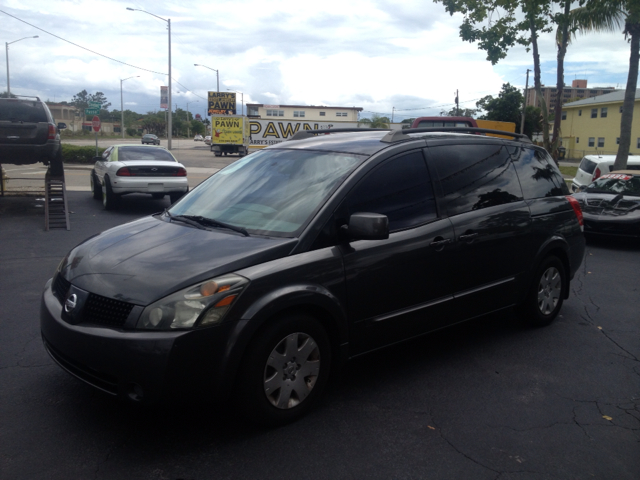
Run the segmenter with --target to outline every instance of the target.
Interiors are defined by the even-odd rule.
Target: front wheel
[[[326,331],[316,319],[306,314],[290,314],[274,321],[262,332],[256,338],[250,346],[239,376],[239,390],[245,413],[255,421],[267,426],[282,425],[296,420],[307,413],[313,406],[325,388],[329,376],[331,364],[331,347]]]
[[[549,256],[541,263],[536,272],[534,279],[534,283],[531,290],[522,306],[522,310],[530,324],[534,326],[545,326],[550,324],[556,317],[562,307],[564,295],[566,278],[565,269],[563,263],[556,256]]]

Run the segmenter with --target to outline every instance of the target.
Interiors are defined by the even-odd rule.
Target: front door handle
[[[443,250],[446,245],[452,242],[451,238],[446,238],[446,239],[440,236],[434,239],[430,244],[431,248],[433,246],[436,251],[440,251]]]

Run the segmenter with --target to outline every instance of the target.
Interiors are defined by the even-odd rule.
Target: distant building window
[[[579,137],[576,137],[576,144],[579,144],[579,139],[580,141]]]
[[[269,116],[278,116],[283,117],[284,115],[284,110],[277,110],[267,109],[267,111],[266,115]]]
[[[320,113],[319,111],[319,116],[325,116],[326,114],[326,112],[322,111]]]
[[[604,137],[598,137],[598,147],[601,148],[605,146],[605,141]]]
[[[622,113],[623,112],[623,108],[622,104],[619,108],[619,113]]]
[[[603,118],[607,117],[608,108],[607,107],[603,107],[602,109],[601,107],[601,118]]]
[[[619,145],[620,141],[620,139],[618,136],[616,139],[616,145]]]
[[[588,144],[589,147],[594,147],[595,145],[595,137],[589,137]]]
[[[584,89],[581,89],[577,90],[578,95],[579,94],[584,94],[584,92],[585,94]]]
[[[293,111],[294,117],[305,117],[305,111]]]
[[[336,112],[336,116],[339,117],[347,117],[347,112]]]
[[[578,111],[578,116],[581,116],[582,112],[582,111],[580,108]]]
[[[567,116],[567,115],[566,111],[562,111],[561,119],[564,120],[566,120]]]
[[[638,138],[637,141],[637,148],[639,148],[640,150],[640,138]]]
[[[257,107],[248,107],[248,115],[254,116],[258,116],[259,115],[259,111]]]
[[[597,118],[598,109],[597,108],[593,108],[592,110],[591,108],[591,118]]]

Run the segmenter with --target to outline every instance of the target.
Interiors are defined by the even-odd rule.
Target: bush
[[[96,155],[96,150],[94,146],[79,146],[66,144],[62,143],[62,159],[64,164],[80,164],[93,165],[95,162],[94,158]],[[101,155],[107,148],[98,148],[99,155]]]

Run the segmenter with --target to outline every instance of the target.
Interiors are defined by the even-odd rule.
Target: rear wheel
[[[109,177],[105,176],[104,179],[104,184],[102,188],[102,192],[103,206],[105,210],[111,210],[116,209],[119,198],[113,191],[110,182]]]
[[[550,324],[556,317],[562,307],[565,287],[566,277],[564,266],[557,256],[549,256],[541,263],[536,272],[533,286],[522,307],[523,311],[531,325],[536,326],[545,326]]]
[[[309,411],[320,396],[326,385],[329,376],[331,363],[331,351],[329,339],[322,325],[314,318],[305,314],[291,314],[278,319],[259,334],[247,350],[248,354],[244,361],[239,377],[239,390],[246,415],[262,425],[272,426],[285,424],[298,419]]]
[[[102,197],[102,188],[95,174],[96,173],[92,171],[90,175],[90,180],[93,197],[96,200],[100,200]]]

